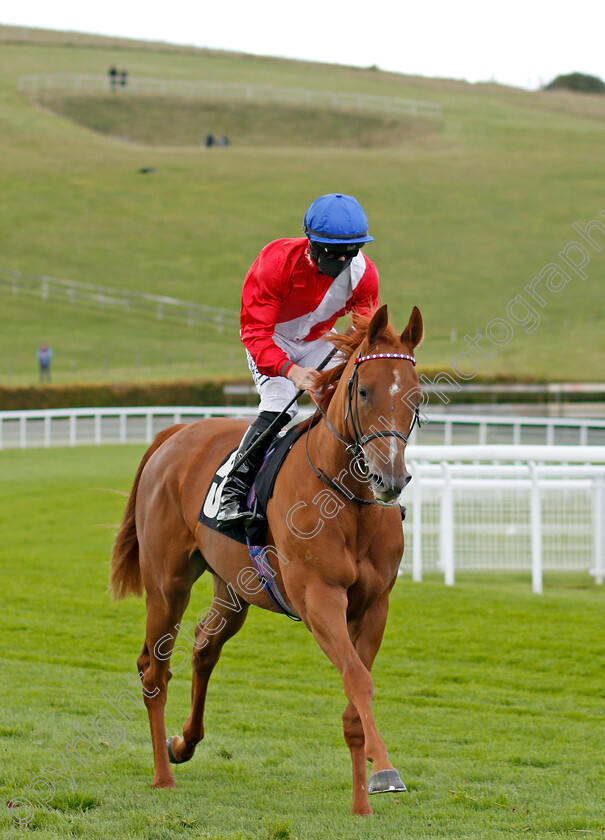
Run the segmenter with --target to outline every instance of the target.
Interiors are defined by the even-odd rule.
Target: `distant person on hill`
[[[120,83],[122,88],[125,88],[127,84],[127,72],[124,68],[121,73],[120,78]]]
[[[227,136],[222,134],[218,142],[218,146],[224,147],[228,146],[230,142]]]
[[[215,139],[213,134],[209,133],[206,138],[205,142],[205,146],[208,147],[215,145]]]
[[[331,331],[338,318],[349,312],[369,314],[377,307],[379,284],[378,272],[374,263],[360,251],[366,243],[374,240],[368,233],[368,219],[362,207],[354,197],[342,194],[328,194],[317,198],[307,210],[302,224],[305,237],[277,240],[265,246],[248,272],[243,286],[241,314],[241,336],[254,382],[260,396],[259,415],[246,432],[239,446],[238,455],[244,453],[280,415],[299,389],[313,390],[318,373],[317,365],[325,359],[332,346],[321,338]],[[251,516],[247,506],[247,497],[255,476],[271,443],[270,434],[246,460],[240,463],[225,483],[217,520],[219,530],[227,530]],[[275,435],[298,411],[295,403],[273,428]],[[338,364],[338,358],[333,358],[327,367]]]
[[[37,357],[39,369],[40,382],[47,381],[51,381],[51,363],[53,355],[52,349],[45,344],[42,344],[36,353]]]
[[[116,67],[112,66],[108,72],[110,84],[110,89],[115,90],[117,83],[118,71]]]

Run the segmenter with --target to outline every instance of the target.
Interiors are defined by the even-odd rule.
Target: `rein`
[[[359,408],[358,375],[359,365],[366,361],[382,359],[401,359],[409,361],[416,367],[416,360],[412,355],[393,353],[379,353],[356,357],[354,363],[354,369],[347,383],[347,404],[344,417],[348,427],[349,416],[351,421],[353,442],[349,443],[336,429],[319,404],[316,403],[317,409],[316,413],[320,413],[332,435],[344,445],[347,451],[353,456],[364,455],[363,448],[368,442],[380,438],[395,437],[407,443],[410,435],[415,425],[420,425],[419,408],[416,408],[410,429],[407,434],[394,430],[390,430],[364,435],[361,429],[359,418]],[[312,422],[307,429],[305,444],[307,460],[316,476],[326,484],[348,499],[367,505],[377,504],[376,499],[368,500],[346,492],[319,467],[315,467],[311,460],[308,449],[309,432],[314,424]],[[355,403],[353,411],[353,393],[355,397]]]

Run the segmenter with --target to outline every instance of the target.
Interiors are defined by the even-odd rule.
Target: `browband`
[[[378,353],[359,357],[355,359],[355,365],[357,365],[368,360],[388,358],[389,359],[404,359],[410,361],[416,367],[416,359],[412,356],[407,354],[387,353]]]

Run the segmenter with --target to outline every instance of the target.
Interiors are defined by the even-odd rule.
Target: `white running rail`
[[[219,332],[223,332],[226,327],[233,330],[239,327],[239,311],[204,305],[168,296],[145,293],[105,286],[101,286],[70,280],[6,270],[0,268],[0,293],[8,294],[12,296],[25,295],[33,296],[44,301],[50,300],[68,305],[83,304],[103,310],[120,313],[128,316],[139,315],[156,320],[171,319],[188,325],[205,324],[215,326]]]
[[[530,573],[534,592],[542,592],[544,571],[589,571],[600,584],[605,578],[604,518],[605,482],[605,445],[527,445],[502,443],[487,445],[430,445],[410,442],[407,452],[407,465],[414,479],[401,497],[409,512],[404,527],[406,547],[400,570],[419,582],[426,573],[443,573],[446,585],[453,585],[458,571],[513,571]],[[172,424],[213,416],[254,417],[255,407],[165,407],[91,408],[0,412],[0,449],[112,443],[149,443],[160,430]],[[495,418],[467,418],[468,422],[489,424]],[[535,418],[544,430],[553,425],[542,418]],[[577,432],[583,421],[571,421]],[[307,407],[301,413],[307,415],[313,410]]]
[[[142,407],[46,409],[0,412],[0,448],[20,448],[113,443],[150,443],[156,433],[172,423],[187,422],[210,416],[253,417],[257,411],[255,407],[229,407],[215,406],[205,407],[177,406],[165,407]],[[434,445],[519,445],[526,444],[551,446],[557,444],[581,445],[605,445],[605,420],[514,417],[502,417],[443,414],[428,413],[429,423],[412,433],[411,443],[421,445],[431,444],[431,450],[436,451]],[[303,408],[300,415],[306,416],[311,412],[311,408]]]
[[[575,444],[579,445],[596,444],[605,445],[605,419],[508,416],[482,415],[467,415],[450,412],[441,414],[431,413],[429,409],[427,414],[428,424],[423,425],[420,430],[414,429],[412,440],[420,443],[453,444],[477,444],[482,445],[495,443],[526,444]]]
[[[256,414],[256,408],[211,406],[207,407],[174,407],[152,406],[148,407],[54,409],[0,412],[0,448],[33,448],[40,447],[140,443],[150,443],[158,432],[171,425],[215,416],[252,417]]]
[[[408,510],[405,527],[406,550],[402,559],[401,573],[411,572],[414,581],[421,581],[424,573],[442,573],[447,585],[453,585],[457,571],[524,571],[531,574],[533,592],[542,593],[544,571],[589,571],[600,585],[605,578],[605,549],[603,536],[605,476],[605,446],[511,446],[409,446],[407,464],[413,480],[402,496]]]
[[[362,111],[369,110],[440,119],[442,115],[441,105],[433,102],[351,92],[315,90],[297,88],[261,86],[257,85],[189,80],[172,80],[137,77],[129,77],[124,88],[117,84],[113,90],[108,76],[77,74],[35,74],[20,77],[18,85],[20,91],[29,92],[36,98],[41,91],[58,90],[74,90],[111,91],[116,95],[124,95],[131,92],[164,96],[173,95],[194,98],[214,98],[304,105],[311,107],[320,106]]]

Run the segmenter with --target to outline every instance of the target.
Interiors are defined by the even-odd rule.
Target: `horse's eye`
[[[367,398],[367,390],[364,388],[359,388],[359,392],[358,390],[359,395],[362,400],[366,400]]]

